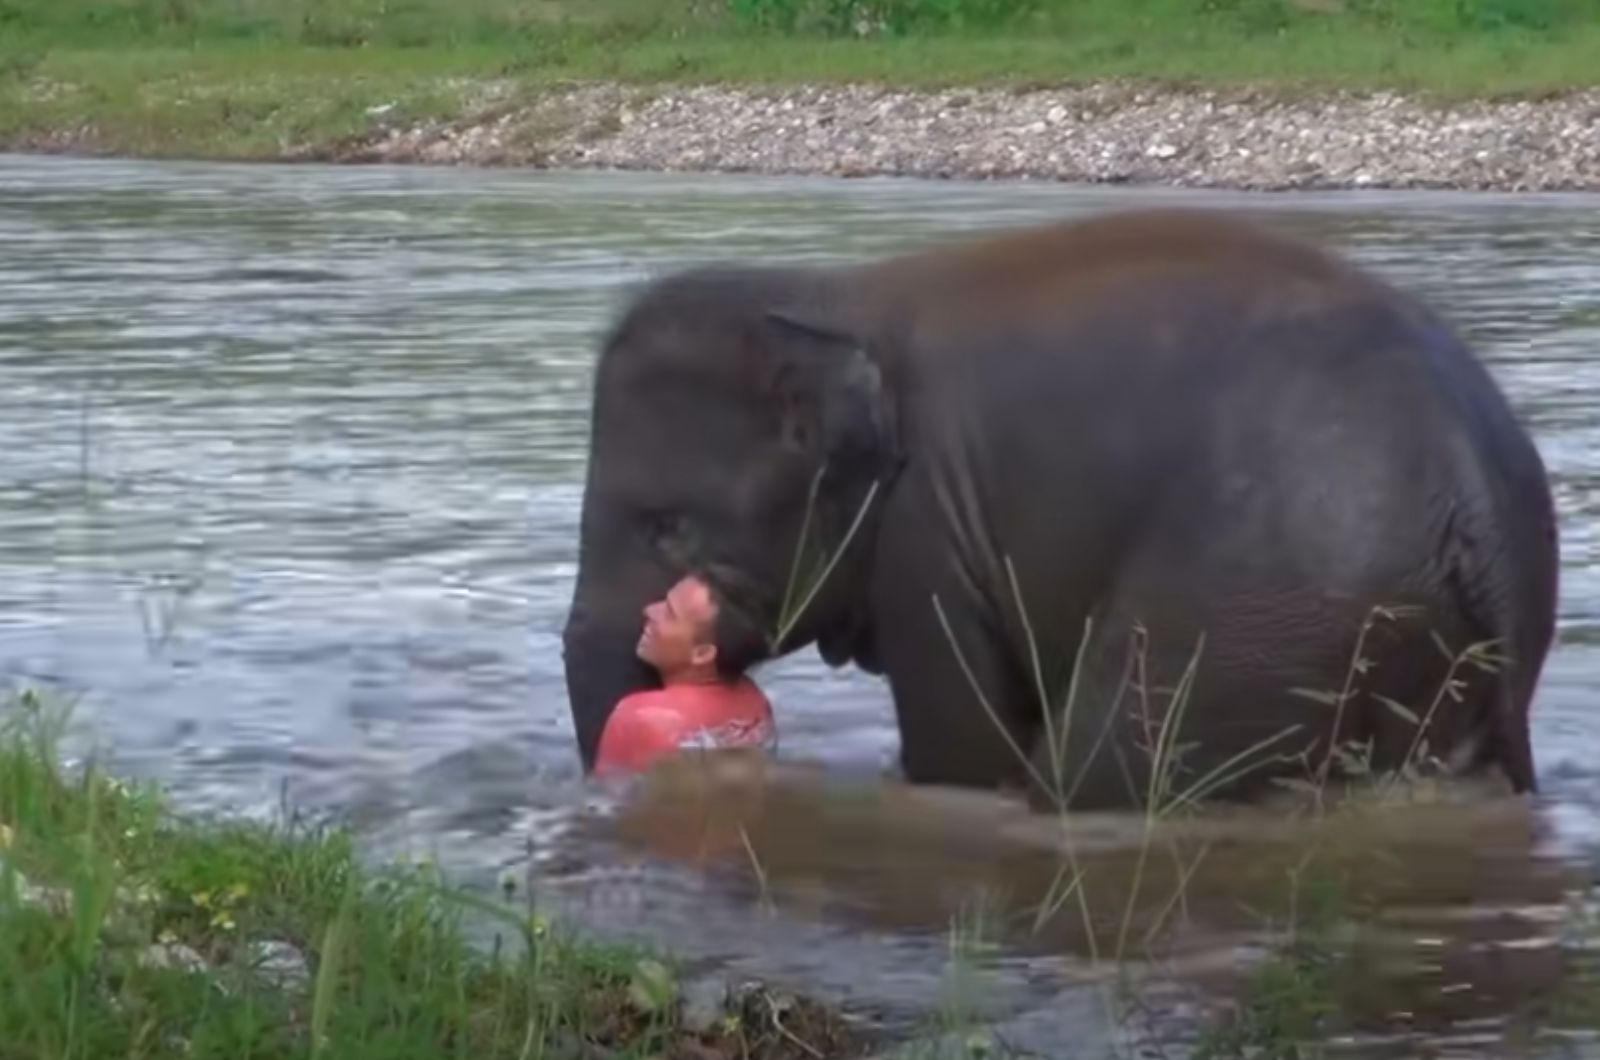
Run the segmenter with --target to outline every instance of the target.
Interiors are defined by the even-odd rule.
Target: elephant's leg
[[[891,536],[885,536],[895,544],[881,548],[874,575],[875,637],[891,688],[901,742],[901,762],[905,779],[915,783],[1026,787],[1027,761],[1038,714],[981,601],[965,585],[939,542],[923,529]]]
[[[1248,658],[1260,645],[1247,643],[1250,632],[1204,622],[1164,621],[1162,615],[1125,598],[1098,615],[1071,698],[1056,707],[1051,728],[1041,734],[1034,748],[1035,773],[1052,779],[1046,790],[1030,793],[1040,808],[1093,810],[1160,805],[1212,774],[1230,773],[1227,760],[1257,743],[1262,745],[1257,761],[1305,750],[1308,740],[1295,726],[1299,719],[1279,711],[1277,717],[1256,694],[1261,688],[1249,674],[1216,664],[1218,657]],[[1175,602],[1162,600],[1163,612]]]
[[[1048,723],[1042,723],[1031,750],[1030,801],[1039,809],[1132,807],[1142,803],[1148,775],[1140,766],[1137,715],[1144,694],[1141,682],[1148,677],[1141,639],[1133,623],[1120,613],[1095,614],[1082,630],[1081,644],[1073,646],[1074,657],[1081,660],[1075,673],[1069,669],[1065,685],[1052,691]]]
[[[1131,580],[1098,619],[1069,720],[1056,714],[1054,749],[1042,735],[1034,751],[1037,772],[1063,777],[1067,806],[1084,809],[1147,805],[1203,790],[1211,798],[1248,797],[1279,777],[1314,778],[1327,759],[1337,720],[1337,744],[1366,743],[1376,769],[1392,768],[1417,746],[1417,724],[1437,704],[1427,735],[1431,747],[1471,746],[1482,736],[1493,692],[1489,673],[1458,667],[1454,676],[1465,683],[1462,699],[1439,698],[1451,664],[1434,642],[1434,633],[1457,651],[1474,639],[1448,606],[1414,616],[1398,598],[1395,614],[1374,613],[1353,598],[1293,588],[1249,587],[1205,594],[1187,591],[1180,571],[1163,581]]]

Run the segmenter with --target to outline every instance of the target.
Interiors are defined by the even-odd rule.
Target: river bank
[[[412,0],[399,6],[355,0],[294,0],[266,7],[230,0],[11,0],[0,39],[0,149],[244,161],[307,160],[1159,184],[1252,189],[1374,187],[1533,191],[1600,189],[1600,25],[1585,0],[634,0]]]
[[[1509,803],[1476,820],[1457,815],[1423,783],[1413,795],[1350,803],[1315,840],[1300,835],[1325,825],[1305,818],[1251,831],[1314,872],[1278,880],[1260,864],[1204,870],[1202,862],[1230,859],[1225,817],[1138,840],[1164,856],[1148,861],[1112,821],[1077,825],[1085,875],[1064,889],[1059,865],[1043,901],[1066,912],[1047,934],[1101,936],[1104,981],[1081,980],[1044,1004],[992,1021],[982,1015],[983,952],[1024,925],[953,919],[948,989],[928,998],[917,1027],[882,1017],[868,997],[820,1000],[778,985],[697,972],[666,953],[586,938],[548,919],[517,872],[503,875],[499,895],[457,885],[426,856],[375,865],[358,855],[350,832],[291,813],[276,821],[181,814],[156,786],[125,782],[67,749],[68,715],[26,691],[0,710],[0,1040],[33,1055],[85,1056],[417,1057],[661,1057],[673,1060],[914,1060],[1171,1055],[1214,1058],[1293,1054],[1335,1035],[1431,1034],[1470,1017],[1493,1027],[1487,1040],[1562,1048],[1592,1038],[1595,993],[1580,964],[1594,925],[1573,909],[1568,951],[1543,942],[1528,957],[1473,958],[1460,939],[1437,938],[1438,966],[1384,963],[1382,935],[1355,930],[1397,897],[1355,891],[1391,885],[1410,895],[1454,893],[1462,879],[1485,889],[1467,908],[1508,887],[1528,900],[1563,876],[1533,869],[1495,884],[1486,860],[1467,873],[1426,856],[1406,870],[1380,848],[1426,819],[1436,853],[1477,858],[1453,831],[1519,833],[1527,818]],[[656,774],[624,804],[619,822],[669,860],[686,856],[710,869],[735,853],[729,827],[762,798],[728,799],[765,775],[750,759],[711,766],[686,760]],[[767,811],[798,795],[783,831],[818,827],[836,842],[866,830],[905,843],[941,842],[952,812],[995,816],[1000,806],[956,798],[919,838],[916,792],[862,792],[840,799],[810,786],[804,766],[787,777],[772,772]],[[1219,963],[1167,952],[1166,932],[1219,912],[1210,877],[1262,916],[1290,915],[1286,936],[1265,933]],[[744,851],[788,898],[790,869],[756,813],[737,829]],[[1004,815],[1009,841],[1059,841],[1059,823]],[[1357,867],[1363,848],[1392,864],[1396,878],[1380,880]],[[1472,982],[1470,997],[1437,988],[1443,974]],[[1010,860],[990,854],[969,866],[982,874]],[[1410,994],[1404,1020],[1389,1011],[1398,993]],[[861,863],[858,885],[883,867]]]
[[[4,1056],[119,1057],[221,1056],[377,1058],[612,1056],[774,1060],[866,1055],[874,1036],[860,1022],[811,1000],[751,983],[716,991],[683,978],[671,958],[643,948],[586,941],[549,924],[511,879],[498,896],[456,887],[426,858],[389,865],[364,865],[346,832],[292,817],[280,822],[198,818],[176,813],[156,788],[128,783],[62,754],[65,715],[25,692],[14,704],[0,704],[0,1039]]]
[[[505,873],[498,894],[457,884],[427,855],[374,864],[359,855],[351,832],[286,811],[280,819],[195,816],[179,811],[156,785],[126,782],[68,750],[69,714],[29,691],[0,704],[0,1042],[0,1055],[105,1056],[424,1058],[660,1057],[664,1060],[942,1060],[947,1057],[1066,1055],[1051,1036],[1063,1018],[1081,1034],[1102,1034],[1113,1055],[1143,1055],[1135,1044],[1163,1031],[1198,1040],[1201,1056],[1232,1056],[1328,1032],[1326,1007],[1339,986],[1323,967],[1346,959],[1318,921],[1300,923],[1300,947],[1262,955],[1261,967],[1241,980],[1237,1001],[1215,1007],[1215,1022],[1192,1003],[1163,1020],[1080,988],[1062,996],[1064,1011],[1020,1012],[992,1027],[973,1009],[962,985],[982,932],[952,923],[951,991],[927,998],[925,1017],[908,1027],[904,1013],[886,1025],[869,999],[815,998],[785,986],[701,971],[651,948],[595,940],[547,918],[519,873]],[[1043,1051],[1015,1051],[1005,1042],[1030,1037]]]
[[[651,93],[616,85],[581,86],[553,92],[532,104],[416,123],[379,108],[371,132],[345,143],[304,149],[302,155],[348,161],[464,163],[857,176],[880,175],[978,179],[1007,178],[1266,189],[1368,187],[1419,187],[1525,191],[1600,189],[1600,91],[1541,101],[1430,103],[1393,93],[1341,93],[1298,98],[1256,90],[1223,88],[1174,90],[1112,82],[1072,88],[1033,91],[952,89],[922,92],[862,86],[804,86],[787,90],[700,86]]]
[[[653,85],[603,81],[535,87],[512,79],[435,78],[377,90],[340,124],[294,119],[289,101],[262,104],[248,88],[235,88],[242,104],[197,88],[170,100],[149,88],[149,112],[187,111],[192,122],[213,111],[222,130],[151,137],[105,119],[14,129],[0,144],[12,150],[361,163],[404,163],[956,179],[1017,179],[1273,190],[1347,188],[1434,188],[1491,191],[1600,190],[1600,89],[1538,99],[1443,101],[1389,91],[1300,93],[1223,86],[1171,88],[1118,80],[1054,89],[978,88],[909,89],[859,85]],[[39,105],[59,104],[70,86],[36,87]]]
[[[245,159],[743,173],[1135,183],[1273,191],[1351,187],[1429,187],[1470,191],[1593,191],[1600,188],[1600,91],[1581,91],[1549,99],[1444,102],[1391,93],[1286,94],[1252,88],[1163,88],[1119,81],[1033,91],[980,88],[913,90],[862,85],[742,86],[658,86],[605,82],[531,89],[514,81],[458,79],[411,87],[364,105],[348,128],[313,128],[206,151],[176,135],[169,144],[132,144],[103,122],[15,131],[0,146],[16,151],[175,155]],[[262,113],[263,137],[275,118]]]

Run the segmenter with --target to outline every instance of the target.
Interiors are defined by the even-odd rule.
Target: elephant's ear
[[[785,444],[823,461],[836,457],[894,462],[896,445],[892,399],[884,380],[882,369],[861,338],[818,318],[790,310],[772,309],[765,314],[769,325],[775,330],[773,388],[780,420],[780,432]]]

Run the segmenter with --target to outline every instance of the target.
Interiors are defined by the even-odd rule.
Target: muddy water
[[[888,792],[871,781],[896,750],[886,695],[874,680],[828,670],[808,652],[762,671],[783,723],[783,760],[802,772],[748,789],[710,789],[740,846],[683,845],[689,818],[704,822],[707,788],[676,792],[622,822],[581,811],[599,797],[578,783],[560,667],[558,634],[572,578],[589,370],[597,334],[631,284],[672,266],[713,259],[828,259],[886,252],[970,229],[1158,200],[1238,205],[1331,241],[1437,302],[1475,339],[1535,433],[1557,482],[1565,560],[1560,642],[1535,709],[1535,746],[1546,789],[1525,819],[1497,803],[1396,819],[1362,856],[1392,858],[1362,870],[1416,943],[1472,902],[1511,911],[1469,919],[1511,947],[1469,940],[1449,951],[1516,981],[1559,899],[1593,863],[1600,829],[1600,199],[1356,193],[1275,197],[1015,185],[239,166],[6,158],[0,166],[0,678],[69,691],[124,770],[159,777],[193,807],[269,813],[284,800],[348,819],[378,852],[431,851],[475,880],[532,867],[546,902],[595,930],[647,936],[730,974],[767,975],[904,1012],[927,1005],[947,982],[950,917],[973,908],[973,896],[1050,890],[1056,842],[990,799]],[[991,1012],[1093,1024],[1074,989],[1086,937],[1012,932],[984,967]],[[1270,828],[1248,826],[1252,840],[1190,881],[1221,896],[1191,919],[1187,954],[1214,967],[1252,935],[1225,886],[1248,866],[1275,865]],[[1465,998],[1430,1031],[1437,1045],[1470,1048],[1495,984],[1485,972],[1473,988],[1427,979],[1434,998]],[[1106,849],[1129,849],[1131,823],[1108,821]],[[1434,872],[1394,872],[1400,857]]]

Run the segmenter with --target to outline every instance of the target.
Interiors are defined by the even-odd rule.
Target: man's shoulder
[[[746,675],[742,675],[726,686],[730,695],[736,697],[740,702],[759,706],[762,710],[770,711],[770,702],[762,688],[752,679]]]
[[[694,729],[682,712],[675,709],[659,691],[632,693],[617,704],[603,731],[599,756],[602,762],[626,768],[639,768],[664,750],[675,746],[693,735]]]
[[[671,701],[668,688],[654,688],[632,692],[626,695],[617,703],[614,713],[620,714],[638,712],[669,705]]]
[[[729,683],[671,685],[665,688],[633,693],[619,703],[611,725],[620,743],[635,744],[641,741],[658,744],[671,744],[681,747],[771,745],[775,739],[772,711],[766,696],[754,682],[745,678]]]
[[[619,702],[608,725],[622,731],[639,731],[644,730],[666,733],[685,728],[687,723],[680,699],[672,694],[669,688],[632,693]]]

